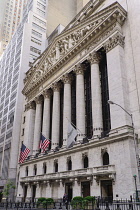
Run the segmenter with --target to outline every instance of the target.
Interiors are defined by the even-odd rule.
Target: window
[[[67,165],[68,171],[72,170],[72,162],[70,158],[67,163]]]
[[[24,127],[22,130],[22,136],[24,136]]]
[[[44,17],[45,16],[45,12],[41,10],[38,8],[37,7],[37,11],[39,15]]]
[[[83,160],[84,168],[88,168],[88,157],[86,155]]]
[[[32,26],[38,29],[43,32],[44,32],[47,30],[45,29],[44,28],[40,26],[35,23],[32,23]]]
[[[42,34],[34,30],[32,30],[32,34],[40,38],[42,38]]]
[[[58,160],[55,160],[54,163],[54,172],[58,172]]]
[[[43,21],[35,16],[33,16],[33,19],[40,24],[43,24],[41,25],[46,26],[46,22]]]
[[[103,157],[103,165],[109,165],[109,154],[106,152],[104,153],[102,159]]]
[[[25,170],[25,176],[28,176],[28,165]]]
[[[40,50],[36,48],[31,46],[30,49],[31,51],[40,55],[41,54],[41,50]]]
[[[46,174],[47,170],[47,168],[46,163],[43,163],[43,174]]]
[[[25,122],[26,117],[24,115],[23,120],[23,125]]]
[[[37,175],[37,165],[34,165],[34,175]]]

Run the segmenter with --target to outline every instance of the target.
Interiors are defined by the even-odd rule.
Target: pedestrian
[[[67,205],[68,201],[68,196],[65,192],[63,198],[63,204]]]

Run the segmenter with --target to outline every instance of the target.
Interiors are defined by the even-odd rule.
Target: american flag
[[[43,150],[44,153],[46,149],[49,145],[50,143],[50,140],[45,138],[41,133],[41,138],[39,148]]]
[[[22,143],[21,151],[20,154],[19,163],[23,163],[24,161],[27,157],[30,151],[30,149],[29,149]]]

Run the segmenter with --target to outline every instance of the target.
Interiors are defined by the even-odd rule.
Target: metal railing
[[[37,202],[30,202],[26,203],[22,202],[10,202],[0,203],[0,209],[3,210],[13,210],[11,209],[20,210],[45,210],[43,209],[50,210],[56,209],[63,210],[140,210],[140,202],[137,201],[133,199],[127,200],[110,200],[99,198],[94,201],[96,202],[82,202],[78,201],[74,203],[75,202],[69,202],[65,204],[59,200],[60,201],[56,201],[50,205],[49,203],[44,204],[46,205],[41,204],[38,206]]]

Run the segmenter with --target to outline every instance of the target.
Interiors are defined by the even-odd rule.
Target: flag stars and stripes
[[[30,149],[28,149],[22,142],[21,150],[20,154],[19,163],[23,163],[24,161],[27,157],[30,151]]]
[[[46,138],[45,137],[45,136],[41,134],[41,138],[39,148],[43,150],[44,153],[46,149],[47,147],[48,149],[50,142],[50,140]]]

